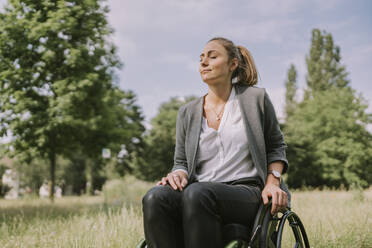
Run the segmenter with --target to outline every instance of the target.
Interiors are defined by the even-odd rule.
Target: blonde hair
[[[253,58],[251,54],[245,47],[241,46],[236,46],[231,40],[221,37],[216,37],[209,40],[208,42],[215,41],[219,42],[226,50],[229,58],[229,63],[233,58],[237,58],[238,62],[238,67],[234,71],[232,75],[231,79],[236,78],[240,82],[247,84],[251,86],[257,84],[258,80],[258,73]]]

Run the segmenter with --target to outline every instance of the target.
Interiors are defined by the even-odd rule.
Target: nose
[[[208,59],[205,57],[204,57],[200,59],[200,65],[203,67],[208,66]]]

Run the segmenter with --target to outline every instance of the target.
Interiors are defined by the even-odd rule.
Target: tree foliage
[[[137,154],[135,163],[134,164],[136,174],[139,178],[150,181],[159,179],[167,174],[173,166],[173,162],[176,137],[176,123],[178,110],[181,106],[190,101],[195,99],[196,97],[191,96],[184,98],[180,98],[174,97],[160,106],[158,113],[151,121],[151,128],[144,138],[145,144],[143,149],[140,154]]]
[[[318,29],[313,29],[312,34],[311,46],[309,55],[306,56],[306,61],[308,73],[306,77],[306,80],[308,88],[306,91],[305,97],[306,97],[315,91],[323,91],[329,89],[333,86],[340,88],[347,87],[350,83],[347,77],[348,74],[344,66],[340,63],[341,59],[341,54],[340,47],[335,45],[331,34],[324,31],[323,32]]]
[[[102,148],[109,148],[113,155],[112,159],[115,165],[114,170],[122,176],[126,173],[133,172],[130,163],[133,158],[132,154],[142,146],[142,135],[145,129],[142,123],[144,119],[142,113],[141,109],[136,103],[137,100],[135,94],[131,91],[125,92],[117,88],[110,91],[104,99],[105,104],[101,105],[102,109],[96,111],[96,115],[100,116],[95,125],[88,129],[81,130],[80,139],[82,144],[80,157],[85,157],[86,163],[86,174],[88,182],[90,186],[87,190],[91,193],[96,189],[100,189],[104,182],[105,176],[105,165],[109,162],[102,158]]]
[[[285,103],[285,108],[286,118],[287,118],[292,115],[296,107],[297,102],[296,101],[297,83],[297,72],[295,66],[291,64],[287,74],[287,79],[285,83],[286,90]]]
[[[116,54],[116,48],[109,38],[112,31],[106,20],[107,7],[103,6],[103,1],[97,0],[67,1],[37,0],[11,0],[5,7],[4,13],[0,13],[0,94],[1,118],[0,137],[10,132],[13,137],[9,152],[20,160],[27,161],[39,156],[50,161],[51,188],[54,188],[54,178],[57,155],[70,156],[75,151],[81,150],[87,157],[95,159],[101,148],[108,146],[118,149],[119,145],[131,139],[133,122],[130,115],[137,106],[124,102],[133,100],[133,94],[123,92],[113,82],[115,78],[114,71],[122,66]],[[137,118],[135,124],[140,124]],[[137,137],[139,131],[135,131]]]
[[[372,156],[372,136],[366,129],[367,124],[371,123],[371,116],[365,113],[367,105],[364,99],[360,96],[355,96],[355,91],[349,88],[342,89],[334,87],[334,88],[318,93],[311,99],[307,99],[299,105],[294,114],[290,116],[286,124],[286,140],[291,148],[288,152],[288,156],[290,161],[293,165],[289,171],[288,182],[292,187],[311,186],[331,186],[340,187],[342,183],[344,186],[348,187],[354,184],[365,186],[372,183],[372,170],[370,163]]]
[[[372,183],[372,170],[370,163],[372,156],[372,136],[367,129],[367,125],[372,123],[371,115],[366,112],[368,105],[364,98],[351,88],[346,77],[345,67],[340,65],[340,49],[334,46],[331,34],[322,35],[316,28],[313,33],[310,55],[306,60],[308,66],[307,87],[304,99],[296,105],[296,107],[286,120],[284,131],[288,146],[287,155],[291,165],[288,171],[288,185],[295,188],[305,186],[320,187],[324,186],[335,187],[356,185],[366,187]],[[287,86],[287,95],[292,95],[293,89]]]

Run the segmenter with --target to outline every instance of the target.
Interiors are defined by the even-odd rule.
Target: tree
[[[115,171],[122,176],[128,172],[133,172],[130,165],[134,152],[141,148],[143,142],[142,138],[145,128],[142,123],[144,119],[142,115],[141,109],[136,103],[136,97],[134,93],[130,91],[125,92],[117,88],[107,92],[108,94],[104,99],[105,103],[102,108],[96,111],[96,116],[100,117],[92,127],[83,131],[81,135],[81,140],[83,144],[82,151],[86,158],[87,179],[91,187],[88,191],[92,193],[94,189],[99,188],[104,184],[104,165],[105,161],[102,157],[102,148],[109,148],[112,154],[115,155],[113,159],[115,163]]]
[[[196,97],[191,96],[183,98],[178,98],[174,97],[160,106],[158,113],[151,121],[151,128],[144,138],[145,144],[143,150],[139,153],[135,154],[137,155],[133,165],[137,177],[145,180],[152,181],[160,178],[168,173],[173,166],[173,162],[176,136],[176,123],[178,110],[181,106],[190,101],[196,99]]]
[[[121,104],[117,104],[118,109],[114,111],[117,118],[117,123],[121,125],[121,126],[118,130],[123,133],[120,136],[117,132],[112,134],[118,139],[116,140],[112,137],[112,148],[117,154],[115,161],[116,161],[116,169],[120,176],[122,176],[126,173],[132,173],[133,169],[131,165],[137,151],[143,148],[144,144],[143,135],[145,131],[145,128],[143,124],[144,118],[142,114],[141,108],[136,104],[136,97],[133,92],[129,91],[120,99]]]
[[[327,90],[333,86],[340,88],[346,87],[350,84],[347,78],[348,73],[346,72],[345,68],[341,63],[340,47],[334,45],[332,35],[324,31],[322,32],[318,29],[313,29],[311,43],[310,54],[306,56],[306,61],[308,72],[306,79],[308,88],[305,92],[305,98],[310,96],[314,92]]]
[[[86,0],[79,1],[25,0],[12,0],[5,7],[4,13],[0,13],[0,94],[1,118],[0,137],[10,131],[14,139],[9,144],[9,153],[23,161],[29,161],[36,156],[50,161],[50,188],[54,189],[55,179],[56,155],[67,155],[81,146],[81,134],[85,135],[84,130],[94,129],[102,117],[96,110],[107,108],[105,100],[111,90],[115,90],[113,83],[115,69],[122,66],[116,54],[116,47],[107,40],[112,31],[108,25],[105,14],[109,11],[107,7],[102,6],[102,1]],[[53,189],[50,196],[53,200]]]
[[[297,89],[297,72],[295,66],[291,64],[287,74],[287,80],[285,83],[286,91],[286,95],[285,108],[286,118],[287,118],[292,115],[296,107],[296,98],[295,100]]]
[[[371,123],[371,115],[366,112],[368,105],[361,95],[357,95],[350,85],[345,67],[340,64],[340,47],[334,46],[332,35],[325,32],[321,33],[318,29],[313,29],[312,34],[312,40],[310,50],[310,55],[306,57],[308,72],[306,79],[307,86],[303,100],[295,104],[295,108],[291,108],[289,115],[287,110],[287,118],[283,129],[288,147],[287,155],[291,165],[288,174],[288,186],[296,188],[307,186],[319,187],[328,186],[335,187],[357,185],[365,187],[372,183],[371,170],[369,163],[372,157],[372,136],[367,130],[367,125]],[[291,67],[288,73],[288,79],[286,83],[286,102],[291,102],[294,93],[293,86],[294,72]]]
[[[288,118],[285,131],[286,141],[290,149],[288,151],[288,159],[292,165],[288,173],[288,181],[289,186],[297,188],[303,186],[321,187],[325,185],[328,186],[339,187],[342,185],[349,187],[354,184],[365,187],[372,183],[372,170],[370,163],[372,156],[372,135],[367,131],[366,126],[372,122],[371,116],[365,112],[368,106],[366,102],[361,96],[357,96],[352,88],[343,88],[333,87],[330,89],[316,94],[313,98],[304,100],[296,109],[294,113]]]

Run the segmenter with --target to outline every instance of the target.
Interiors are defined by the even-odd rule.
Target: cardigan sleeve
[[[285,150],[287,146],[284,141],[283,135],[280,129],[279,123],[277,119],[274,107],[265,89],[264,98],[264,132],[265,142],[267,161],[267,165],[268,165],[275,161],[281,161],[283,164],[283,168],[282,175],[286,172],[288,168],[288,163]]]
[[[181,106],[178,112],[176,124],[176,142],[174,156],[174,164],[172,170],[171,169],[172,172],[176,170],[181,169],[185,171],[186,173],[188,170],[188,166],[186,157],[185,146],[185,139],[186,131],[184,123],[186,121],[185,118],[185,107]]]

